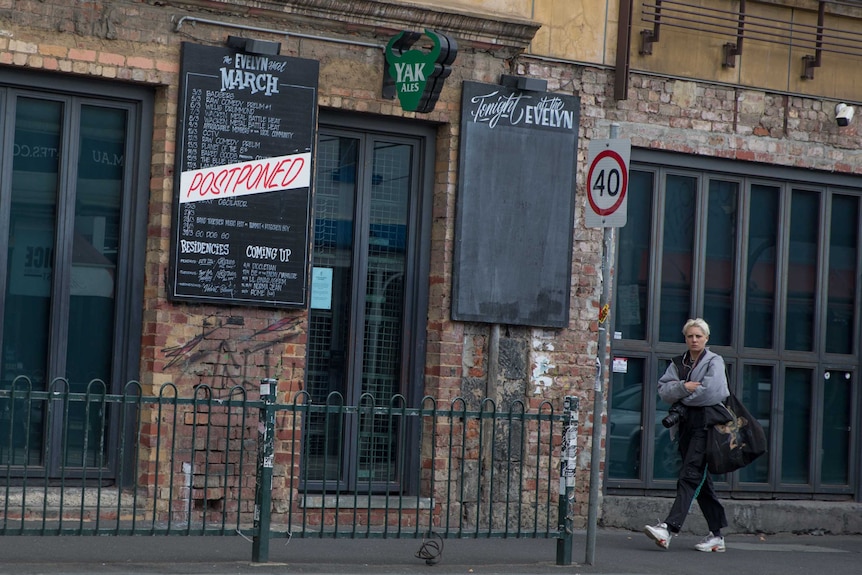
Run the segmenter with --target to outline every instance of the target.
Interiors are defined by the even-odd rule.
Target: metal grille
[[[362,389],[378,406],[399,392],[400,384],[402,337],[402,323],[404,299],[405,245],[410,179],[410,146],[381,142],[375,145],[372,177],[368,258],[368,274],[366,284],[363,376]],[[386,418],[371,414],[360,421],[359,479],[387,482],[397,482],[397,457],[399,434],[397,418]]]

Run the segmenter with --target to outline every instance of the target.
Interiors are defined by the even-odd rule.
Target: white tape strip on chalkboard
[[[274,157],[183,172],[180,177],[180,203],[184,203],[255,194],[298,188],[309,187],[311,172],[311,153],[298,154]]]

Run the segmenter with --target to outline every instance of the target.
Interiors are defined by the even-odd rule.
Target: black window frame
[[[370,146],[378,138],[415,142],[417,154],[413,161],[418,196],[409,198],[409,230],[406,268],[413,271],[413,276],[405,280],[404,316],[402,322],[404,338],[401,354],[401,381],[399,393],[405,397],[408,407],[419,407],[425,392],[424,386],[431,249],[432,207],[433,202],[437,131],[437,125],[428,122],[378,118],[330,109],[320,109],[318,123],[318,133],[327,132],[337,136],[356,136]],[[333,491],[356,488],[357,453],[351,453],[343,468],[344,481],[303,479],[302,489],[309,492]],[[376,482],[370,487],[374,493],[400,493],[404,495],[417,495],[420,485],[415,473],[406,472],[398,484]],[[400,447],[398,452],[407,456],[399,467],[406,470],[418,469],[419,450]],[[409,446],[418,443],[418,425],[408,425],[403,439]],[[353,264],[355,272],[362,272],[365,267],[360,246],[355,246]],[[365,295],[363,282],[354,282],[352,302],[363,302]],[[355,405],[360,396],[358,388],[361,382],[357,380],[356,385],[345,397],[346,405]],[[350,345],[355,346],[363,338],[362,330],[353,329],[349,336]],[[351,359],[351,368],[359,376],[362,367],[361,356]],[[347,429],[342,440],[347,446],[355,443],[354,431]],[[363,231],[359,240],[367,242],[367,235]],[[354,310],[352,321],[363,314]],[[359,158],[369,158],[368,151],[363,152]],[[316,189],[311,201],[313,206],[316,199]],[[354,209],[363,210],[366,206],[358,205]],[[312,248],[312,266],[315,265]]]
[[[150,197],[150,173],[154,119],[155,88],[120,82],[57,75],[18,69],[0,68],[0,134],[5,134],[13,111],[6,103],[10,93],[63,102],[67,105],[74,102],[76,111],[86,104],[121,108],[128,113],[126,144],[134,153],[127,158],[123,178],[124,195],[121,203],[120,232],[126,239],[118,256],[114,321],[112,381],[108,382],[108,393],[124,393],[129,382],[139,381],[142,342],[144,289],[146,268],[147,225]],[[113,410],[110,421],[112,431],[107,449],[115,453],[120,437],[128,438],[128,447],[132,446],[134,418],[126,417],[127,429],[119,430],[121,419],[118,410]],[[133,467],[113,458],[101,477],[129,485],[133,480]],[[55,455],[45,466],[27,468],[28,475],[51,478],[59,468],[58,450],[52,449]],[[0,159],[0,172],[3,176],[3,189],[8,189],[11,169],[11,154],[4,154]],[[64,162],[77,155],[77,133],[65,134],[66,146]],[[8,230],[10,223],[10,208],[8,200],[0,199],[0,228]],[[65,359],[56,346],[50,343],[52,372],[64,367]],[[57,250],[56,260],[66,258],[55,267],[58,271],[65,267],[71,267],[71,249]],[[64,305],[53,315],[52,325],[67,323],[69,310]],[[75,206],[72,202],[65,210],[57,214],[57,225],[73,217]],[[6,273],[0,275],[0,315],[5,309]],[[8,256],[5,246],[0,252],[0,267],[7,270]],[[67,286],[51,295],[69,298]],[[1,149],[9,150],[12,136],[8,133]],[[71,478],[85,474],[65,470],[64,477]],[[61,181],[60,192],[73,183],[68,178]],[[133,457],[134,449],[122,449],[123,457]],[[63,373],[52,373],[49,377],[63,377]],[[122,469],[123,477],[116,477]]]

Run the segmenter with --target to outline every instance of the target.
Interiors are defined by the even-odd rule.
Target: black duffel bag
[[[707,468],[711,474],[725,474],[744,467],[767,452],[767,439],[763,428],[732,392],[724,403],[708,408],[707,418],[719,422],[709,425],[707,449]]]

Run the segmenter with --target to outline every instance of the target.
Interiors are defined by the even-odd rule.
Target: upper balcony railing
[[[742,55],[744,39],[746,39],[810,50],[814,54],[803,56],[802,78],[814,79],[814,69],[821,65],[823,53],[862,56],[862,32],[843,30],[826,25],[826,4],[859,7],[859,5],[833,0],[819,0],[817,25],[794,22],[747,13],[745,0],[738,0],[738,10],[727,10],[696,5],[688,2],[673,0],[655,0],[642,3],[642,21],[652,24],[652,29],[641,30],[640,55],[652,54],[653,44],[659,41],[661,27],[666,26],[717,34],[726,34],[734,40],[723,45],[723,66],[735,68],[737,56]]]
[[[811,17],[808,22],[791,19],[798,9],[787,10],[788,18],[773,18],[749,11],[746,0],[738,0],[727,4],[727,8],[712,7],[683,0],[648,0],[641,3],[641,21],[651,27],[640,30],[639,55],[652,55],[655,44],[660,41],[662,29],[668,27],[716,35],[726,35],[728,40],[722,47],[722,67],[735,68],[738,57],[742,55],[745,40],[783,46],[810,52],[802,57],[801,79],[814,80],[815,69],[821,66],[825,54],[862,57],[862,20],[857,31],[839,25],[839,20],[856,11],[862,16],[862,3],[838,0],[817,0],[817,15],[816,24]],[[628,49],[634,29],[631,25],[632,6],[630,1],[622,0],[620,4],[620,43],[618,47],[618,68],[628,77]],[[617,78],[617,99],[625,99],[624,79]]]

